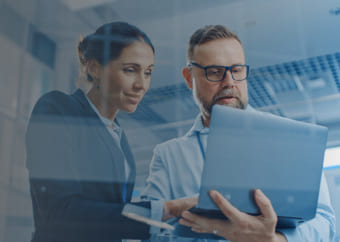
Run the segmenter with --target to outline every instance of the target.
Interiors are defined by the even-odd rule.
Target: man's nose
[[[235,85],[235,81],[232,76],[232,74],[230,70],[226,70],[226,72],[223,80],[222,81],[223,86],[231,87]]]

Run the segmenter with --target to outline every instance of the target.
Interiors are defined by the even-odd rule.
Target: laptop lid
[[[236,207],[241,211],[251,214],[260,214],[253,198],[253,191],[258,188],[262,190],[270,200],[280,220],[284,221],[290,218],[301,220],[307,220],[313,218],[316,212],[322,169],[324,153],[326,146],[328,131],[326,127],[301,122],[257,111],[246,111],[214,104],[211,118],[205,162],[202,176],[198,208],[211,211],[218,209],[208,195],[209,190],[217,190]]]

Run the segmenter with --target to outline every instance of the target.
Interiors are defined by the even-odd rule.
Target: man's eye
[[[219,69],[209,69],[208,72],[209,75],[217,75],[221,73],[222,71]]]
[[[243,72],[247,69],[245,67],[241,66],[235,66],[237,67],[233,67],[232,70],[233,73]]]
[[[126,72],[130,73],[135,71],[135,69],[133,68],[126,68],[125,67],[124,72]]]

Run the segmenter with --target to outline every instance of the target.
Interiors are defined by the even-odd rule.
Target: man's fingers
[[[265,195],[261,190],[257,189],[255,192],[255,198],[257,205],[259,208],[261,212],[261,213],[265,219],[276,223],[277,221],[277,216],[272,206],[271,202]]]
[[[220,231],[228,231],[229,229],[230,224],[226,221],[225,220],[213,219],[208,218],[194,214],[191,213],[186,211],[182,213],[182,217],[184,217],[179,220],[179,223],[186,226],[191,227],[192,231],[200,233],[211,233],[216,234]]]
[[[203,227],[205,230],[209,230],[210,229],[210,225],[212,220],[208,218],[194,214],[191,213],[187,211],[186,211],[182,213],[183,220],[182,218],[180,221],[180,223],[187,226],[197,229],[201,229],[201,231]]]
[[[198,203],[198,197],[192,197],[187,199],[187,203],[189,208],[195,207]]]
[[[189,198],[185,198],[174,200],[165,201],[163,205],[163,214],[162,221],[164,221],[174,217],[179,217],[183,211],[187,210],[195,206],[197,206],[196,205],[198,201],[198,197],[191,197]]]
[[[192,197],[188,198],[178,199],[179,202],[180,200],[180,207],[179,209],[180,213],[183,211],[187,210],[197,205],[198,201],[198,197]]]
[[[197,233],[208,233],[210,232],[201,229],[192,227],[191,230]]]
[[[185,219],[191,222],[194,222],[195,220],[195,215],[187,211],[184,211],[181,216]]]
[[[221,210],[224,215],[230,220],[233,222],[237,222],[238,221],[242,218],[243,214],[236,208],[218,192],[214,190],[213,190],[209,192],[209,194],[210,196],[215,203]]]
[[[194,227],[195,225],[193,222],[183,218],[182,217],[179,221],[180,224],[186,226],[190,227]]]
[[[191,228],[193,232],[194,231],[197,232],[202,233],[205,231],[203,230],[202,230],[200,226],[192,222],[182,218],[182,219],[179,220],[179,222],[180,224]]]

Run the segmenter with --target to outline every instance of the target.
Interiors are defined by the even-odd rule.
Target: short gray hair
[[[242,44],[240,40],[237,35],[230,30],[224,26],[220,25],[207,25],[195,31],[191,37],[189,43],[187,51],[187,62],[189,62],[192,60],[194,48],[195,46],[200,45],[206,43],[210,41],[221,39],[233,39],[237,40],[242,46]]]

